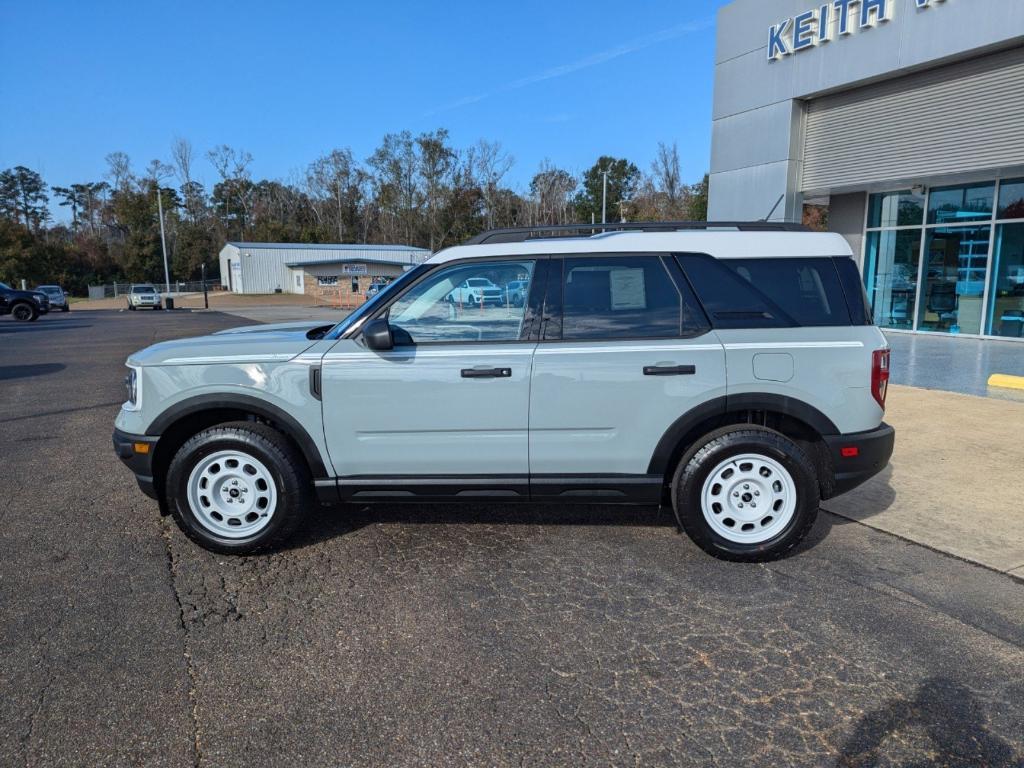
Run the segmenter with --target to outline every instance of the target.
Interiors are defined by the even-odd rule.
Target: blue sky
[[[726,0],[655,0],[639,2],[372,2],[85,2],[0,0],[0,169],[21,163],[40,171],[50,184],[60,185],[101,179],[107,152],[126,151],[139,171],[155,156],[169,161],[169,146],[176,135],[190,140],[199,155],[221,142],[252,152],[254,176],[288,179],[331,148],[350,146],[358,158],[369,157],[385,131],[448,129],[456,147],[482,138],[499,141],[517,161],[508,179],[523,188],[544,158],[573,172],[587,168],[601,153],[628,157],[646,171],[659,141],[678,142],[685,179],[696,180],[708,169],[715,13]],[[196,165],[200,179],[213,180],[213,170],[203,158]]]

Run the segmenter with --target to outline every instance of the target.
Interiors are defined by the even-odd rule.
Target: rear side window
[[[861,278],[859,268],[851,257],[837,257],[833,260],[843,288],[848,306],[852,324],[857,325],[872,325],[873,321],[864,284]]]
[[[708,256],[680,256],[680,261],[717,328],[758,328],[808,326],[846,326],[851,324],[847,300],[833,258],[815,258],[714,259]]]
[[[680,294],[659,256],[596,257],[566,258],[563,265],[562,318],[562,336],[563,340],[671,338],[680,336],[684,310]]]

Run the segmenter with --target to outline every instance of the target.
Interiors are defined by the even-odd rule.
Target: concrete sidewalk
[[[1024,579],[1024,403],[894,385],[890,388],[886,420],[897,429],[896,448],[890,466],[867,484],[845,495],[823,503],[825,510],[1007,574]]]

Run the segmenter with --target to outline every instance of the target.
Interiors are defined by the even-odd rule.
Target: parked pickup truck
[[[36,321],[39,316],[48,312],[50,308],[50,301],[46,294],[38,291],[25,291],[13,289],[5,283],[0,282],[0,316],[9,314],[17,321]]]

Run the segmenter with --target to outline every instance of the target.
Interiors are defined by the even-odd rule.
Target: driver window
[[[513,341],[519,340],[535,261],[479,262],[465,263],[442,268],[413,287],[390,307],[388,319],[396,333],[396,344],[407,343],[406,333],[413,343],[437,342]]]

